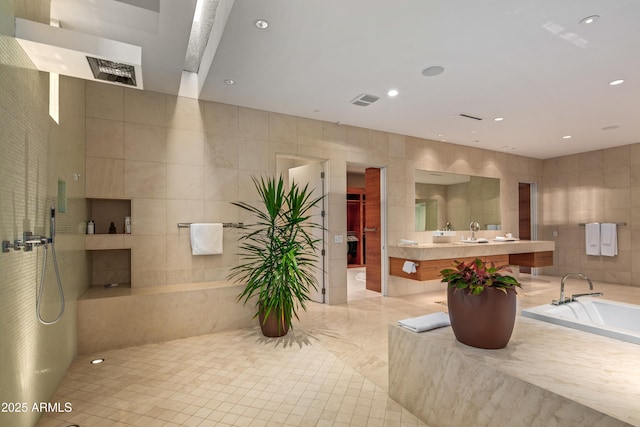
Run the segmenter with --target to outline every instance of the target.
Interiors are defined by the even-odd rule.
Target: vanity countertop
[[[555,251],[555,241],[535,241],[527,240],[505,241],[497,241],[491,240],[486,243],[467,243],[459,241],[450,243],[425,243],[409,245],[403,244],[393,244],[388,246],[388,253],[389,257],[410,259],[415,260],[433,260],[464,257],[525,253]]]

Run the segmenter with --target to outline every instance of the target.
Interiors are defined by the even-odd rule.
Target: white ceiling
[[[378,0],[235,0],[200,95],[201,99],[237,105],[533,157],[541,159],[640,142],[640,3],[635,0],[405,0],[394,2]],[[142,46],[144,89],[177,94],[196,0],[52,0],[52,15],[63,27]],[[381,97],[369,107],[353,106],[350,101],[363,92]],[[446,68],[442,75],[425,78],[421,70],[434,64]],[[132,6],[126,3],[151,4],[159,1],[160,12]],[[601,19],[590,25],[579,24],[581,18],[598,14]],[[270,21],[267,30],[259,30],[252,24],[258,18]],[[625,78],[623,85],[609,87],[610,80]],[[385,94],[393,87],[400,92],[394,99]],[[460,113],[480,117],[482,121],[460,117]],[[232,87],[224,84],[225,78],[237,81]],[[500,123],[494,117],[505,117]]]

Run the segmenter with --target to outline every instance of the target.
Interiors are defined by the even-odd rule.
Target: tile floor
[[[312,304],[285,338],[265,339],[257,327],[81,356],[75,360],[53,398],[53,402],[72,403],[73,411],[69,413],[44,415],[37,426],[146,426],[423,426],[425,425],[387,396],[387,324],[401,319],[446,309],[445,291],[394,298],[368,294],[355,289],[348,304],[336,306]],[[521,307],[547,303],[559,293],[559,278],[523,275],[519,302]],[[606,284],[605,295],[611,299],[625,300],[629,294],[638,303],[637,289]],[[583,292],[586,285],[577,281],[566,288],[569,293]],[[101,365],[91,365],[88,361],[98,356],[106,358]],[[604,286],[596,283],[597,291]]]

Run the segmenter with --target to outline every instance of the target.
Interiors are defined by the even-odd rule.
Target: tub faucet
[[[572,294],[571,299],[571,301],[576,301],[577,299],[577,298],[585,296],[603,296],[603,293],[601,292],[592,292],[590,293],[584,293],[576,294]]]
[[[594,292],[582,294],[576,294],[569,298],[565,298],[564,291],[565,280],[572,276],[576,276],[583,279],[588,281],[589,286],[589,290],[593,292],[593,286],[592,282],[588,277],[581,273],[568,273],[563,276],[561,280],[560,298],[557,300],[553,300],[552,303],[554,305],[559,305],[567,303],[575,300],[575,298],[583,296],[602,296],[602,292]]]

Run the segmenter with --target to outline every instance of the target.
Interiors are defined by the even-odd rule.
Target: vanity
[[[387,296],[397,296],[442,290],[440,270],[453,267],[456,260],[468,262],[478,258],[497,266],[510,265],[514,275],[519,274],[519,267],[552,267],[555,247],[555,241],[525,240],[531,238],[526,234],[521,234],[522,240],[513,236],[509,229],[527,229],[526,218],[510,218],[507,222],[503,216],[501,183],[499,178],[465,175],[446,172],[415,169],[414,173],[415,223],[411,233],[407,233],[407,238],[417,236],[424,244],[403,240],[387,247],[389,265]],[[520,195],[509,195],[517,201]]]
[[[553,265],[553,252],[555,248],[555,241],[535,241],[525,240],[503,241],[490,240],[485,243],[458,242],[446,243],[400,244],[390,245],[388,249],[389,259],[389,275],[397,277],[419,281],[439,279],[441,270],[453,266],[454,261],[469,261],[479,257],[486,262],[492,262],[496,265],[511,265],[531,267],[543,267]],[[416,273],[408,273],[403,270],[406,261],[414,262]]]

